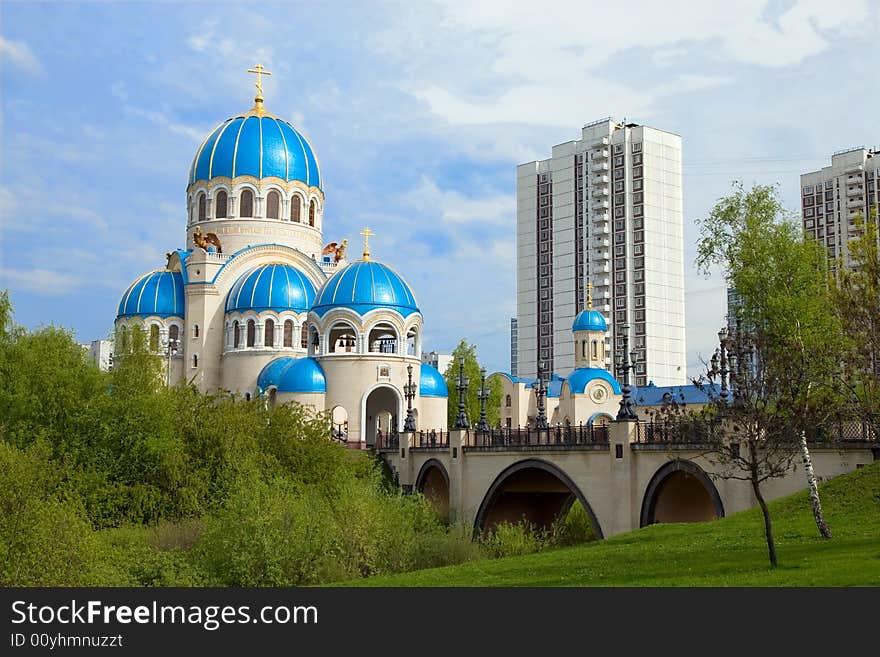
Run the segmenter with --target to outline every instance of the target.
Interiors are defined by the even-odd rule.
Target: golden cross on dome
[[[593,307],[592,304],[592,290],[593,286],[591,282],[592,281],[588,281],[587,286],[587,309],[591,311]]]
[[[255,98],[255,109],[260,108],[261,110],[263,101],[262,91],[262,75],[272,75],[272,73],[266,70],[262,64],[257,64],[252,68],[247,70],[248,73],[253,73],[257,75],[257,81],[255,85],[257,89],[257,94]]]
[[[364,231],[360,232],[359,234],[364,237],[364,241],[363,260],[368,261],[370,256],[369,245],[368,243],[369,237],[375,236],[375,233],[367,227],[365,227]]]

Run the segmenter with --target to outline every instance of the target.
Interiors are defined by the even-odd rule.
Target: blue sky
[[[120,294],[139,273],[165,265],[164,253],[185,244],[185,176],[198,143],[221,120],[250,107],[254,88],[246,69],[261,61],[274,75],[263,80],[267,109],[290,120],[307,137],[319,156],[326,186],[325,240],[357,243],[364,224],[378,233],[370,242],[375,257],[396,267],[411,283],[426,319],[425,348],[448,352],[462,336],[474,343],[490,370],[509,368],[509,318],[515,314],[515,165],[549,155],[551,145],[578,138],[582,124],[608,115],[676,132],[683,137],[688,374],[696,374],[712,345],[726,305],[722,278],[700,276],[693,268],[697,223],[734,181],[778,183],[788,207],[797,209],[799,173],[829,164],[831,152],[851,146],[880,144],[877,35],[880,31],[880,4],[874,0],[604,2],[419,2],[1,3],[0,80],[2,88],[2,142],[0,146],[0,288],[10,288],[18,322],[30,327],[52,323],[71,328],[83,342],[109,334]]]

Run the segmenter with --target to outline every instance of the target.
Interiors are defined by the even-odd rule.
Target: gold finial
[[[591,282],[592,281],[588,281],[587,286],[587,310],[593,310],[592,299],[592,290],[593,286]]]
[[[364,231],[360,232],[359,234],[364,237],[364,248],[362,256],[363,261],[368,261],[370,258],[369,244],[368,243],[369,237],[375,236],[375,233],[371,231],[368,227],[365,227]]]
[[[263,64],[257,64],[252,68],[247,70],[248,73],[253,73],[257,75],[257,81],[255,85],[257,89],[257,94],[255,98],[255,105],[253,109],[258,113],[262,113],[263,112],[262,79],[262,75],[272,75],[272,73],[264,69]]]

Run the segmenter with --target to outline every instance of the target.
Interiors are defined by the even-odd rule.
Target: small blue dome
[[[168,317],[172,316],[183,317],[185,309],[183,280],[180,272],[160,271],[153,271],[141,276],[126,290],[121,299],[118,307],[117,318],[139,316],[143,317],[150,316]]]
[[[586,330],[607,332],[607,325],[605,320],[601,313],[593,309],[588,309],[580,312],[575,319],[572,328],[573,332]]]
[[[424,397],[437,397],[448,398],[448,388],[444,378],[438,370],[432,366],[422,363],[420,370],[420,375],[419,396]]]
[[[315,289],[311,281],[303,274],[292,266],[284,264],[268,264],[256,267],[241,275],[234,284],[227,295],[225,309],[226,313],[249,310],[259,311],[270,310],[278,311],[291,310],[295,312],[307,312],[315,298]]]
[[[608,383],[615,394],[621,394],[621,389],[619,384],[616,380],[607,370],[599,368],[579,368],[573,372],[567,379],[569,386],[570,394],[583,394],[588,383],[596,379],[600,379]]]
[[[257,383],[258,390],[261,395],[269,388],[274,386],[279,393],[326,393],[326,380],[325,375],[319,363],[314,358],[300,358],[282,357],[272,361],[265,366],[258,376]]]
[[[307,140],[285,120],[268,115],[259,116],[249,113],[233,117],[218,125],[207,137],[197,151],[189,172],[188,185],[200,181],[208,181],[218,177],[232,178],[245,175],[261,178],[273,176],[287,181],[296,180],[321,189],[321,179],[317,159]]]
[[[333,308],[342,307],[353,310],[361,315],[378,308],[385,308],[396,310],[404,317],[419,312],[415,297],[406,282],[391,268],[381,263],[361,260],[353,263],[345,267],[326,282],[319,292],[312,310],[321,316]]]

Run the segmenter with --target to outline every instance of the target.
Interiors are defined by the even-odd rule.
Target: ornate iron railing
[[[543,429],[538,429],[530,426],[514,428],[492,428],[487,431],[469,430],[466,435],[463,447],[480,449],[499,448],[513,449],[540,446],[554,446],[607,445],[609,441],[609,428],[605,425],[559,425]]]
[[[413,443],[412,448],[416,449],[423,448],[427,449],[434,448],[447,448],[449,445],[449,435],[447,431],[433,430],[420,430],[414,433],[413,438]]]
[[[718,420],[709,420],[674,419],[660,421],[638,422],[635,442],[642,444],[708,444],[716,441],[721,438],[722,426]]]

